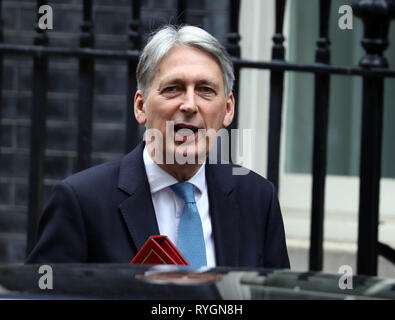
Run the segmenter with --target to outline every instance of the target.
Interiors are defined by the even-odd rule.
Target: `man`
[[[232,122],[234,113],[234,100],[232,89],[234,79],[233,68],[230,58],[218,41],[202,29],[186,25],[179,29],[169,26],[158,31],[150,40],[143,51],[137,69],[138,90],[134,99],[134,112],[137,122],[146,127],[145,141],[122,159],[87,169],[66,179],[56,186],[40,222],[38,243],[28,258],[27,263],[86,262],[129,262],[150,236],[160,234],[168,236],[193,266],[240,266],[278,268],[289,268],[289,263],[281,214],[275,190],[272,184],[253,172],[243,175],[234,175],[235,164],[209,163],[206,158],[213,145],[213,141],[218,131]]]

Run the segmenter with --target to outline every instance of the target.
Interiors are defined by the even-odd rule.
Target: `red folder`
[[[142,247],[131,261],[130,264],[165,264],[186,265],[190,265],[184,257],[170,240],[167,236],[159,235],[153,235],[146,241]]]

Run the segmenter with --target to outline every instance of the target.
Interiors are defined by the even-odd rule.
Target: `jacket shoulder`
[[[91,167],[76,173],[68,177],[61,182],[65,183],[75,188],[77,187],[90,188],[98,187],[103,184],[108,184],[116,178],[118,178],[121,159],[111,161],[107,162]]]
[[[218,173],[217,175],[224,183],[232,185],[237,189],[251,193],[258,192],[263,192],[266,194],[270,193],[275,192],[274,185],[268,180],[252,170],[236,164],[232,163],[226,164],[218,164],[214,165],[214,170]]]

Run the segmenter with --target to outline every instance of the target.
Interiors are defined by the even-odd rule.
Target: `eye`
[[[175,86],[171,86],[166,88],[162,91],[170,93],[172,92],[176,92],[178,88]]]
[[[177,95],[180,91],[180,87],[178,86],[167,86],[169,87],[164,88],[161,93],[166,96],[173,96]]]
[[[215,94],[215,91],[211,88],[206,86],[202,86],[201,88],[200,86],[198,90],[202,93],[206,95],[211,95]]]

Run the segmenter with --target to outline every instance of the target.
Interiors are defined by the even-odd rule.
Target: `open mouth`
[[[181,124],[177,124],[174,126],[175,140],[183,142],[188,141],[193,141],[197,139],[198,137],[199,131],[198,133],[199,128],[196,126],[190,124],[180,123]]]

